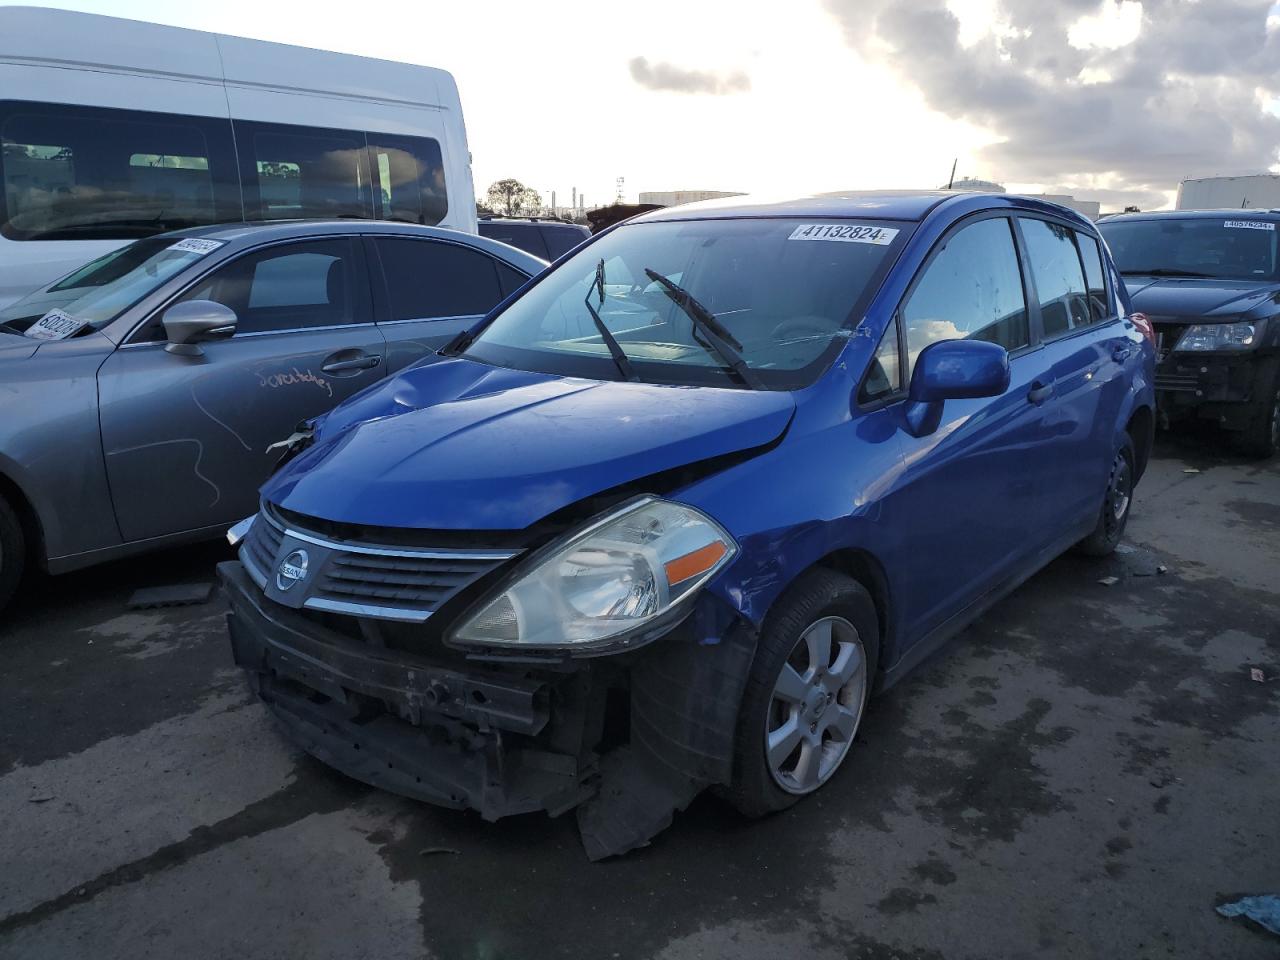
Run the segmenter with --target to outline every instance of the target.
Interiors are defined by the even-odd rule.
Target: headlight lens
[[[1176,351],[1215,351],[1251,349],[1257,342],[1261,332],[1257,322],[1237,322],[1233,323],[1193,325],[1186,329],[1175,348]]]
[[[564,542],[469,617],[454,632],[453,639],[462,643],[562,649],[578,648],[610,641],[663,615],[687,599],[733,558],[739,548],[718,524],[694,508],[662,500],[646,499],[593,523]]]

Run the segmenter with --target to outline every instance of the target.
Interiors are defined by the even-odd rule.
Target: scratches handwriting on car
[[[289,372],[270,374],[258,373],[261,386],[275,388],[282,386],[303,383],[313,384],[326,392],[329,397],[333,397],[333,391],[328,379],[316,375],[310,369],[302,371],[295,366]]]
[[[206,378],[202,378],[191,386],[191,397],[198,409],[207,417],[230,433],[241,445],[247,451],[252,451],[251,446],[229,425],[209,411],[197,396],[196,387]]]
[[[196,455],[192,470],[195,476],[211,487],[214,492],[214,497],[207,508],[212,508],[218,504],[221,498],[221,491],[217,484],[200,471],[201,462],[204,455],[204,446],[197,438],[180,438],[160,441],[108,451],[107,456],[114,456],[172,444],[190,443],[196,445]]]

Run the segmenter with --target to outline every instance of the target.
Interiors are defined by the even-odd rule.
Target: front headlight
[[[1222,351],[1251,349],[1258,341],[1261,335],[1260,324],[1256,322],[1236,322],[1234,323],[1193,325],[1187,328],[1175,346],[1175,351]]]
[[[614,640],[669,613],[687,599],[733,558],[739,548],[718,524],[694,508],[667,501],[649,498],[627,506],[593,523],[549,550],[532,569],[517,571],[516,578],[464,620],[451,637],[461,643],[552,649],[578,649]]]

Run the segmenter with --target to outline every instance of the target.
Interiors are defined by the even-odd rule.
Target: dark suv
[[[480,217],[478,225],[481,236],[505,243],[546,260],[555,260],[575,247],[590,236],[590,232],[586,227],[564,221],[535,218],[520,219],[494,216]]]
[[[1137,308],[1148,316],[1156,329],[1158,356],[1156,384],[1161,419],[1167,422],[1194,418],[1212,420],[1233,433],[1244,451],[1262,457],[1272,456],[1280,445],[1280,210],[1183,211],[1115,216],[1098,223]]]

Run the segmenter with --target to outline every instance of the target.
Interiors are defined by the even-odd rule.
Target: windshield
[[[1102,223],[1098,225],[1111,250],[1118,269],[1123,274],[1181,276],[1236,280],[1279,280],[1276,222],[1255,218],[1244,219],[1216,218],[1170,218]]]
[[[219,246],[222,242],[192,238],[157,237],[141,240],[106,254],[56,282],[0,310],[0,324],[22,332],[53,311],[57,311],[75,321],[84,329],[100,329],[162,284]]]
[[[792,390],[811,383],[841,349],[876,286],[910,232],[905,224],[846,220],[817,222],[781,218],[639,223],[624,226],[579,251],[501,313],[464,351],[468,357],[501,366],[597,379],[639,379],[648,382]]]

